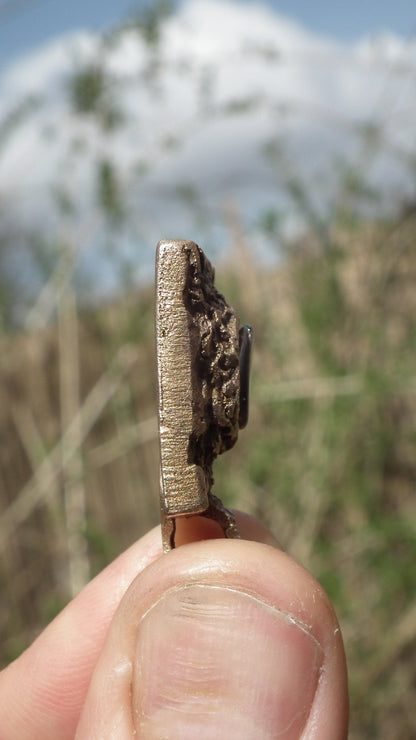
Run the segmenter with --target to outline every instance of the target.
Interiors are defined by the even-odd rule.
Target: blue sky
[[[107,27],[129,14],[132,9],[150,5],[148,0],[45,0],[0,0],[0,64],[3,65],[59,34],[82,28],[96,31]],[[271,0],[263,0],[263,4],[268,5],[299,22],[312,31],[332,36],[341,41],[352,41],[364,35],[382,30],[391,30],[407,38],[416,35],[416,0],[355,0]],[[243,5],[246,0],[239,0]]]
[[[226,0],[185,0],[191,3],[169,21],[158,78],[148,74],[152,53],[136,34],[119,35],[102,53],[101,37],[78,30],[96,31],[116,21],[114,9],[125,12],[128,0],[97,6],[90,0],[82,11],[76,1],[62,3],[65,15],[56,12],[62,0],[8,0],[32,3],[3,25],[3,36],[12,47],[12,27],[19,26],[20,55],[26,49],[27,57],[0,76],[0,118],[5,132],[0,160],[0,188],[6,223],[44,234],[45,244],[60,244],[67,231],[89,272],[96,271],[96,254],[105,266],[107,287],[117,281],[117,259],[124,271],[131,261],[139,279],[146,279],[153,269],[154,245],[163,235],[190,235],[220,251],[228,238],[224,231],[224,204],[233,204],[260,255],[271,246],[259,227],[268,213],[277,214],[279,229],[292,236],[305,224],[305,208],[292,196],[288,183],[299,184],[318,215],[357,204],[348,187],[351,172],[364,185],[360,208],[365,214],[389,214],[402,204],[415,202],[414,160],[416,151],[414,77],[416,44],[408,44],[410,26],[398,41],[354,44],[348,42],[383,29],[402,30],[380,15],[365,23],[363,13],[356,15],[360,22],[348,36],[345,22],[338,33],[329,13],[307,17],[310,0],[301,17],[294,0],[289,5],[300,25],[286,20],[288,7],[278,3],[284,18],[264,6]],[[93,60],[102,64],[108,92],[95,116],[74,115],[71,81]],[[104,162],[114,165],[128,222],[111,232],[111,242],[97,192]],[[106,130],[106,111],[119,113],[118,126]],[[62,197],[75,208],[62,219]],[[72,31],[77,37],[56,43],[56,35]],[[43,44],[37,54],[29,53],[34,44]],[[349,21],[353,17],[349,0]]]

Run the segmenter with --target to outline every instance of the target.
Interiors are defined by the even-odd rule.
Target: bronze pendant
[[[193,241],[177,240],[164,240],[158,244],[156,260],[156,334],[159,398],[159,422],[161,465],[161,517],[163,546],[165,553],[175,546],[175,517],[198,515],[210,517],[220,524],[226,537],[235,538],[239,536],[233,515],[212,492],[212,464],[217,455],[231,448],[236,442],[239,429],[247,424],[251,329],[247,325],[240,329],[237,315],[214,286],[214,269],[200,248]]]

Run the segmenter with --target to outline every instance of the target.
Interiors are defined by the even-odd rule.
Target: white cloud
[[[331,40],[318,37],[261,5],[215,0],[188,0],[164,25],[160,48],[155,59],[138,31],[130,28],[109,42],[85,32],[64,37],[13,64],[0,79],[3,119],[27,97],[34,97],[33,110],[8,132],[0,149],[0,204],[21,219],[37,219],[51,230],[59,227],[60,218],[56,204],[57,188],[73,195],[79,205],[78,219],[97,220],[97,163],[105,157],[115,163],[121,185],[130,198],[131,227],[146,244],[168,235],[199,236],[186,198],[179,198],[177,192],[200,198],[201,209],[196,220],[202,230],[205,211],[207,224],[213,226],[225,199],[233,198],[249,223],[263,207],[289,205],[284,183],[285,177],[299,178],[309,184],[314,197],[330,203],[336,183],[336,160],[361,168],[386,195],[400,197],[413,192],[413,182],[407,159],[415,156],[415,101],[412,90],[416,60],[416,47],[391,36],[361,41],[357,46],[340,46]],[[75,114],[69,96],[69,79],[90,63],[102,69],[106,76],[103,104],[121,114],[118,127],[106,129],[100,117]],[[263,154],[270,141],[281,147],[286,173]],[[379,140],[373,151],[362,135],[372,127]],[[325,184],[317,188],[318,175]],[[197,193],[185,189],[194,184]]]

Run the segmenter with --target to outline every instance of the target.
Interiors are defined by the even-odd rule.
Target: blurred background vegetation
[[[363,171],[340,170],[338,205],[323,217],[297,173],[285,171],[287,194],[298,209],[304,226],[294,237],[283,233],[279,208],[264,211],[256,227],[280,259],[266,266],[259,259],[238,207],[229,202],[217,216],[223,225],[224,249],[217,261],[217,284],[245,321],[255,327],[250,420],[236,447],[215,464],[215,491],[230,505],[252,513],[269,526],[285,548],[320,579],[336,606],[347,650],[351,696],[351,738],[415,738],[414,692],[416,687],[416,366],[416,212],[405,203],[392,215],[364,216],[360,207],[369,194]],[[115,162],[102,158],[97,169],[97,201],[111,259],[119,273],[118,294],[91,302],[91,272],[80,269],[79,203],[61,188],[56,192],[63,224],[60,239],[45,241],[34,226],[14,223],[5,212],[1,220],[0,255],[1,349],[0,370],[0,589],[1,660],[4,665],[18,655],[79,589],[123,549],[158,522],[159,467],[154,336],[154,293],[151,279],[135,286],[131,261],[110,248],[119,232],[135,237],[135,221],[126,202]],[[122,119],[100,64],[93,63],[73,74],[67,90],[74,117],[99,119],[104,138]],[[159,31],[168,10],[167,3],[156,3],[130,24],[149,47],[149,76],[157,68]],[[34,99],[2,124],[1,135],[5,138],[36,103]],[[180,193],[204,229],[198,194],[184,187]],[[182,235],[197,240],[211,258],[210,246],[194,233]]]

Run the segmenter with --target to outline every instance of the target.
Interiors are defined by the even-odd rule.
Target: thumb
[[[149,566],[133,583],[123,600],[111,626],[105,647],[97,664],[78,729],[76,738],[130,738],[133,734],[145,739],[159,738],[211,740],[218,737],[267,738],[341,740],[347,736],[347,702],[345,661],[341,637],[334,613],[324,592],[310,574],[279,550],[258,543],[242,541],[212,540],[183,546]]]

